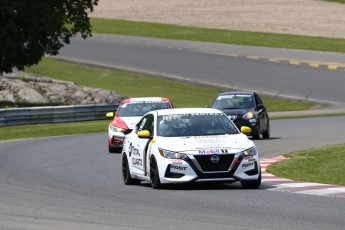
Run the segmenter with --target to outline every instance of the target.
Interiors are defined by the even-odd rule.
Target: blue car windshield
[[[167,137],[190,136],[200,136],[217,135],[234,134],[238,134],[239,132],[235,125],[223,114],[217,113],[210,114],[206,113],[204,114],[178,114],[170,115],[158,116],[157,123],[157,135]]]

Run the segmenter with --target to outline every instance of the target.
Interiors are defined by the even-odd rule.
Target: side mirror
[[[150,133],[148,130],[141,130],[143,131],[138,131],[137,136],[140,138],[149,138],[151,134]]]
[[[257,109],[258,110],[264,109],[264,108],[263,104],[258,104]]]
[[[251,128],[246,126],[242,126],[240,130],[241,132],[242,133],[248,135],[252,132],[252,129]]]
[[[114,112],[108,112],[106,115],[107,118],[113,118],[114,116]]]

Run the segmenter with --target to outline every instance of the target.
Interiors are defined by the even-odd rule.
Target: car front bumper
[[[218,163],[212,163],[211,160],[212,154],[207,155],[188,155],[188,159],[183,160],[163,158],[160,165],[158,166],[160,175],[161,183],[178,183],[201,182],[231,182],[249,180],[257,180],[260,174],[260,164],[258,156],[253,156],[240,159],[240,158],[235,159],[235,154],[220,154],[216,155],[221,159]]]
[[[108,142],[110,146],[115,147],[123,147],[123,143],[125,136],[125,134],[121,132],[116,132],[112,131],[109,127],[108,129]]]

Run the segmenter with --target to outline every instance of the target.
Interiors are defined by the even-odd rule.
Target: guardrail
[[[52,123],[69,122],[78,121],[97,120],[106,119],[105,113],[109,112],[113,112],[117,109],[118,105],[110,104],[104,104],[100,105],[86,105],[64,106],[57,106],[35,107],[20,108],[0,109],[0,126],[22,125],[27,124],[37,124]]]

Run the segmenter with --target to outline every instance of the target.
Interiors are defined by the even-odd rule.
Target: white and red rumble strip
[[[345,198],[345,186],[334,185],[317,183],[301,182],[288,179],[280,178],[266,172],[266,167],[271,164],[275,162],[288,159],[288,158],[281,156],[273,158],[266,159],[260,160],[262,175],[262,183],[272,188],[266,189],[268,190],[286,192],[315,195],[328,196],[338,197]]]

